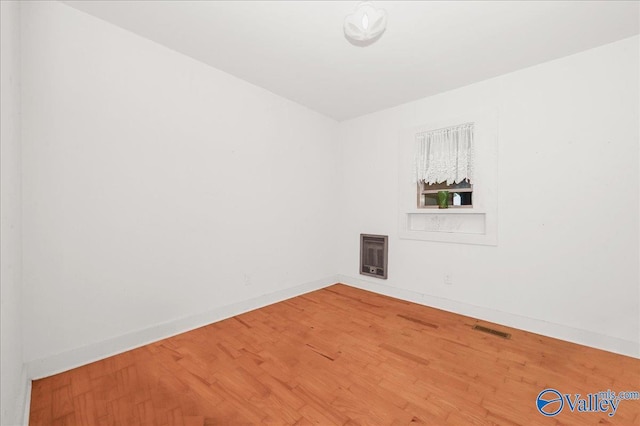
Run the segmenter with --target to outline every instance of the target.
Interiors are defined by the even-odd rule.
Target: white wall
[[[22,304],[21,241],[20,122],[20,7],[18,3],[1,1],[0,6],[0,90],[2,94],[0,108],[0,216],[1,220],[0,277],[0,357],[1,361],[0,370],[0,425],[10,425],[20,423],[23,413],[27,383],[23,362],[22,346],[23,340],[21,313]]]
[[[639,37],[635,37],[394,108],[341,123],[342,159],[345,172],[340,210],[343,218],[341,244],[344,250],[339,269],[345,281],[392,294],[403,295],[458,311],[639,357],[639,271],[638,267],[639,195],[639,96],[638,77]],[[405,240],[398,238],[398,172],[399,136],[403,130],[460,115],[460,111],[498,109],[498,247]],[[358,234],[377,233],[390,235],[389,280],[384,282],[358,275]],[[443,276],[452,273],[453,286],[444,286]]]
[[[57,2],[26,3],[23,12],[23,184],[24,210],[25,358],[28,362],[61,354],[146,329],[307,283],[333,281],[337,262],[333,226],[337,219],[338,123],[262,89]]]

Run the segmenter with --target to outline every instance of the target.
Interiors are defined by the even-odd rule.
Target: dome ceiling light
[[[374,42],[382,35],[386,28],[387,16],[386,11],[382,9],[376,9],[371,2],[365,1],[359,3],[353,13],[347,16],[344,21],[344,32],[346,37],[354,44],[361,46],[365,46]]]

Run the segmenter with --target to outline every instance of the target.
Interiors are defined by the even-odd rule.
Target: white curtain
[[[446,182],[448,184],[459,183],[466,179],[472,180],[473,162],[473,144],[474,122],[416,134],[415,167],[415,182],[425,182],[430,184]]]

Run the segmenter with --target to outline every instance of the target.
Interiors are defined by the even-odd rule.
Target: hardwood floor
[[[565,393],[585,395],[602,391],[640,391],[640,360],[610,353],[484,322],[337,284],[311,293],[256,310],[60,374],[33,382],[30,418],[30,425],[234,425],[251,424],[392,425],[421,424],[582,425],[593,424],[640,425],[640,400],[621,401],[614,416],[598,413],[571,412],[567,403],[556,417],[544,417],[535,406],[539,392],[550,387]],[[476,323],[512,334],[510,340],[471,329]]]

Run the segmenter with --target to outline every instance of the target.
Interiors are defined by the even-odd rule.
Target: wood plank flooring
[[[33,382],[29,425],[239,425],[250,424],[297,425],[398,425],[419,424],[582,425],[595,424],[640,425],[640,400],[621,401],[615,414],[570,412],[566,406],[556,417],[545,417],[536,410],[536,398],[545,387],[583,395],[601,391],[640,391],[640,360],[492,324],[337,284],[314,292],[259,309],[60,374]],[[510,340],[471,329],[476,323],[512,334]]]

